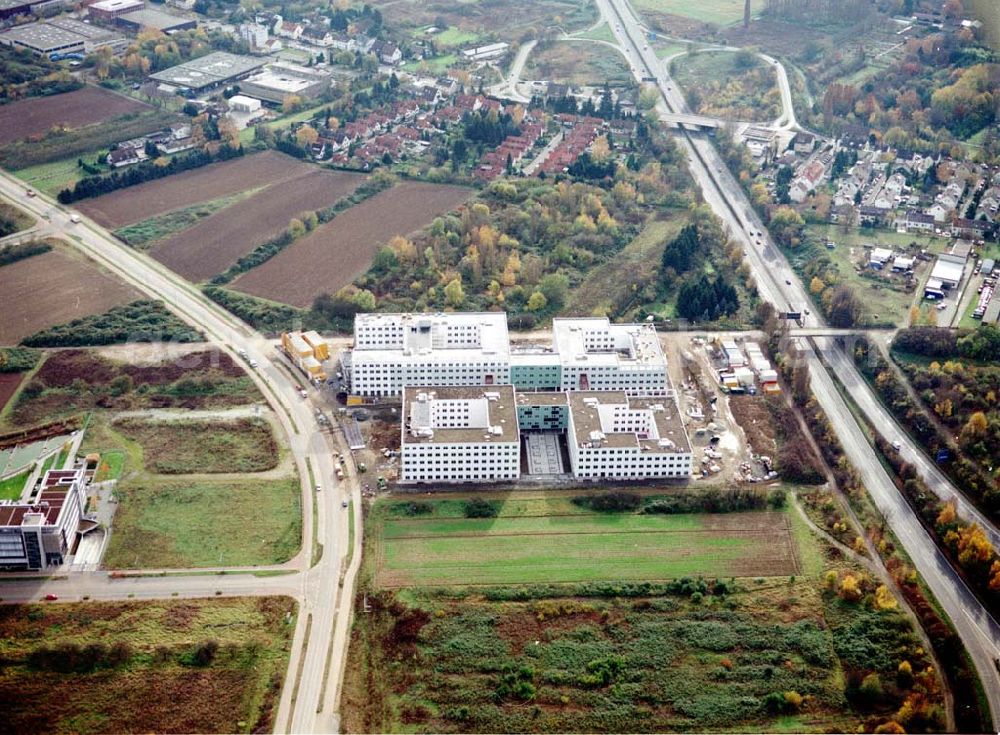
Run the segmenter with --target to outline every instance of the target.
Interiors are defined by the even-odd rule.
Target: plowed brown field
[[[17,344],[21,339],[42,329],[89,315],[101,313],[115,306],[125,304],[141,298],[140,293],[79,255],[70,254],[58,248],[46,253],[28,258],[0,268],[0,344]]]
[[[77,207],[103,226],[113,229],[177,209],[235,194],[253,188],[278,184],[313,170],[310,165],[275,151],[267,151],[257,154],[249,155],[149,182],[80,202]]]
[[[16,391],[23,377],[24,373],[0,373],[0,409],[1,411]]]
[[[412,233],[440,214],[453,210],[469,198],[472,190],[456,186],[404,182],[344,212],[309,235],[299,240],[270,260],[234,281],[234,287],[247,293],[300,307],[309,306],[320,293],[331,293],[348,284],[367,269],[378,248],[394,236]]]
[[[151,255],[181,275],[195,282],[205,280],[225,270],[239,258],[286,228],[291,218],[300,213],[327,207],[353,192],[365,179],[364,175],[327,171],[311,168],[301,175],[272,186],[203,220],[198,224],[164,241],[152,249]]]
[[[26,99],[15,103],[0,106],[0,145],[5,145],[33,134],[43,135],[54,126],[61,125],[71,128],[78,128],[132,112],[149,109],[148,105],[100,88],[89,86],[82,89],[58,95]]]

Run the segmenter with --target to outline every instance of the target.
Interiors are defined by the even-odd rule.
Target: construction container
[[[302,332],[302,339],[312,348],[314,357],[320,362],[330,359],[330,350],[329,343],[315,331]]]
[[[325,380],[326,376],[323,370],[322,366],[316,358],[310,355],[304,357],[297,363],[299,367],[313,379],[320,380]]]
[[[303,338],[300,332],[282,333],[282,345],[285,351],[294,359],[299,359],[313,356],[313,349]]]

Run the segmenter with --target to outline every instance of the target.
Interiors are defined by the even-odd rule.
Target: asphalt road
[[[994,719],[1000,715],[1000,675],[993,664],[1000,654],[1000,628],[952,569],[889,478],[823,365],[809,343],[800,339],[800,350],[811,368],[813,390],[820,405],[828,415],[851,463],[860,471],[870,493],[917,568],[951,620],[971,656],[981,678]],[[743,244],[761,296],[780,309],[804,309],[810,302],[801,282],[770,238],[740,188],[708,139],[693,135],[676,137],[687,156],[692,174],[714,212],[726,223],[732,236]],[[625,0],[595,0],[620,44],[636,77],[655,75],[663,98],[661,108],[665,112],[685,110],[682,97],[645,41],[640,22]],[[819,347],[830,354],[835,347],[831,338],[816,338]],[[804,327],[823,327],[817,314],[805,316]],[[837,375],[858,374],[852,363]],[[748,231],[764,233],[759,237],[748,235]]]
[[[148,257],[125,246],[89,219],[73,224],[68,210],[41,195],[26,198],[24,184],[5,172],[0,177],[0,191],[39,218],[40,231],[62,237],[120,278],[163,302],[183,320],[205,332],[207,339],[239,360],[236,350],[243,349],[260,367],[249,371],[285,429],[302,483],[303,545],[296,559],[299,574],[277,577],[228,578],[189,576],[121,580],[65,578],[37,583],[33,600],[51,592],[62,597],[111,597],[121,591],[124,596],[204,596],[220,590],[225,594],[261,594],[260,590],[275,588],[299,598],[300,610],[288,675],[276,718],[276,731],[327,732],[334,719],[335,696],[325,696],[338,681],[346,653],[346,634],[356,573],[360,560],[361,494],[354,468],[349,466],[343,487],[336,487],[331,441],[316,422],[309,402],[299,399],[293,380],[278,365],[282,359],[271,344],[258,333],[204,297],[195,287]],[[352,561],[340,587],[341,571],[347,550],[348,513],[341,509],[341,499],[351,499],[356,529]],[[3,582],[0,595],[11,602],[32,586]],[[324,552],[320,563],[309,568],[314,523]],[[305,656],[295,709],[291,712],[291,694],[302,651]],[[305,640],[306,619],[312,615],[309,641]],[[322,688],[328,661],[331,665],[327,689]],[[313,513],[313,494],[317,497],[318,514]],[[314,485],[319,483],[324,489],[317,494]],[[346,446],[339,448],[348,457]]]

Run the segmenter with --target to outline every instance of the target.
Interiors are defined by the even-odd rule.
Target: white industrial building
[[[631,399],[623,392],[581,392],[569,394],[569,423],[567,440],[573,475],[578,479],[611,479],[634,480],[654,478],[684,478],[692,475],[693,454],[675,401],[652,398]]]
[[[30,502],[0,501],[0,568],[13,570],[34,571],[61,566],[72,551],[85,509],[86,497],[86,472],[84,468],[72,470],[49,470],[45,474],[36,497]]]
[[[353,350],[341,356],[352,394],[374,397],[399,396],[405,387],[420,385],[449,386],[485,386],[510,384],[510,352],[506,316],[502,313],[443,313],[439,314],[358,314],[355,319],[355,340]]]
[[[554,319],[552,344],[511,348],[504,313],[446,313],[437,314],[358,314],[355,320],[355,346],[342,357],[351,392],[360,396],[385,397],[399,395],[406,385],[487,385],[512,384],[520,390],[544,391],[621,390],[633,396],[665,396],[669,394],[666,359],[653,326],[642,324],[611,324],[607,318]]]
[[[403,392],[400,482],[426,482],[457,483],[466,482],[490,482],[516,480],[520,473],[520,439],[513,385],[482,387],[406,387]]]
[[[935,264],[929,278],[930,281],[938,281],[944,289],[956,288],[961,281],[966,263],[967,258],[960,255],[948,254],[945,253],[938,256]]]

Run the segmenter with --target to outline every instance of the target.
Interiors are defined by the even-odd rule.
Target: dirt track
[[[291,218],[305,211],[311,211],[329,206],[354,191],[366,178],[362,175],[308,168],[301,175],[274,185],[205,219],[198,224],[162,242],[151,250],[152,256],[181,275],[195,282],[205,280],[224,271],[238,259],[286,228]]]
[[[249,155],[149,182],[81,202],[75,206],[101,225],[113,229],[177,209],[235,194],[253,188],[278,184],[314,169],[307,164],[275,151],[266,151],[258,154]]]
[[[236,280],[233,287],[247,293],[301,307],[309,306],[320,293],[331,293],[348,284],[367,269],[378,248],[394,236],[412,233],[437,216],[452,210],[468,199],[473,192],[469,189],[455,186],[404,182],[344,212],[306,237],[299,240],[272,259]]]
[[[125,114],[151,108],[143,103],[96,87],[89,86],[79,90],[53,96],[31,98],[0,106],[0,146],[34,135],[45,135],[53,126],[62,125],[71,128],[79,128]]]
[[[0,268],[0,344],[17,344],[21,339],[42,329],[89,315],[101,313],[115,306],[125,304],[141,298],[141,294],[80,256],[57,249],[31,257]]]

